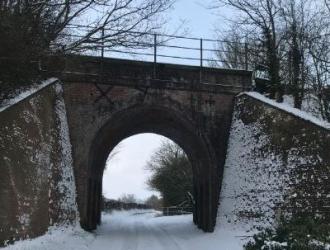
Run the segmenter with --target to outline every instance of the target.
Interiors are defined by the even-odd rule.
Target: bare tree
[[[324,0],[325,4],[325,5],[327,8],[330,13],[330,1],[328,0]]]
[[[272,98],[276,93],[279,102],[283,93],[292,94],[294,98],[294,106],[300,109],[306,92],[310,92],[312,87],[319,97],[321,110],[323,114],[327,113],[326,109],[328,101],[327,91],[329,82],[328,79],[330,56],[329,52],[330,22],[328,9],[330,1],[302,0],[258,0],[254,1],[250,0],[218,0],[218,2],[231,7],[236,10],[239,15],[230,20],[234,28],[229,33],[224,39],[235,43],[235,46],[226,44],[221,48],[226,53],[218,53],[217,57],[223,59],[228,59],[235,63],[225,66],[234,67],[238,67],[237,63],[243,62],[243,58],[238,56],[243,49],[239,42],[245,41],[248,45],[248,60],[250,65],[255,64],[254,70],[267,70],[266,78],[269,79],[272,90],[269,91]]]
[[[124,203],[137,203],[137,199],[135,195],[133,194],[122,194],[120,198],[117,200]]]
[[[299,0],[292,0],[290,1],[281,1],[281,20],[284,25],[283,31],[284,33],[284,42],[283,40],[285,51],[284,56],[281,61],[281,74],[287,86],[288,93],[293,95],[294,99],[294,107],[301,109],[305,89],[308,82],[309,66],[308,59],[309,41],[318,20],[318,11],[314,5],[312,0],[301,1]]]
[[[310,52],[312,59],[312,85],[313,91],[316,95],[318,100],[319,110],[323,118],[324,119],[330,122],[330,36],[320,36],[317,42],[312,43],[310,47]]]
[[[235,69],[241,69],[245,68],[245,52],[246,54],[245,47],[245,42],[240,34],[236,33],[236,29],[232,29],[230,33],[225,36],[221,37],[221,41],[218,42],[217,47],[215,54],[216,60],[211,62],[211,66],[216,67],[221,67]]]
[[[40,24],[44,24],[47,45],[53,42],[63,42],[63,36],[69,32],[75,32],[76,38],[73,37],[64,44],[64,50],[75,50],[83,45],[87,47],[101,45],[105,41],[111,46],[121,45],[128,46],[132,46],[136,45],[136,38],[142,35],[131,31],[138,31],[144,33],[152,32],[160,28],[165,21],[159,15],[170,8],[175,0],[70,0],[38,0],[25,1],[9,0],[0,2],[0,13],[25,14],[33,19],[31,26]]]
[[[118,144],[117,145],[110,153],[106,161],[105,167],[105,171],[116,159],[116,158],[123,148],[123,144],[122,142]]]
[[[260,49],[260,43],[257,37],[249,34],[250,32],[243,34],[244,30],[240,29],[239,25],[235,24],[222,36],[222,31],[219,30],[218,33],[221,40],[219,40],[215,54],[216,59],[219,59],[220,63],[211,64],[211,66],[223,67],[227,68],[238,69],[245,69],[254,70],[257,68],[264,68],[265,62],[265,55],[262,49]]]
[[[280,75],[280,62],[281,52],[280,47],[282,38],[282,34],[280,31],[280,25],[277,18],[280,13],[280,6],[274,0],[218,0],[219,3],[231,7],[240,13],[240,16],[235,19],[231,20],[234,23],[239,27],[242,34],[250,34],[254,36],[253,40],[258,42],[260,47],[262,50],[261,52],[264,57],[265,65],[268,70],[270,81],[270,98],[276,98],[278,102],[282,100],[282,92],[283,92]]]
[[[32,77],[26,77],[34,70],[29,66],[32,60],[37,62],[41,56],[50,52],[72,52],[88,50],[95,50],[105,45],[110,48],[115,46],[134,47],[143,45],[142,41],[146,40],[146,34],[160,29],[167,20],[162,16],[172,5],[175,0],[24,0],[7,0],[0,2],[0,60],[7,60],[1,65],[0,76],[0,91],[4,92],[4,84],[11,82],[26,82]],[[35,79],[37,74],[32,74]]]
[[[307,87],[307,91],[317,98],[318,102],[318,110],[323,119],[330,121],[330,30],[329,5],[330,1],[320,2],[316,1],[317,5],[312,8],[308,8],[313,11],[309,16],[313,17],[308,19],[308,14],[305,18],[307,23],[305,26],[309,28],[306,29],[308,34],[306,39],[308,43],[307,49],[307,53],[305,61],[308,66],[308,70],[305,75],[308,83]]]
[[[160,210],[162,206],[162,199],[155,195],[152,195],[145,200],[145,204],[156,210]]]

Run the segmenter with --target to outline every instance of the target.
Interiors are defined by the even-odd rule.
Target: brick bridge
[[[88,230],[95,229],[100,220],[101,213],[100,206],[102,191],[102,178],[107,157],[113,148],[122,140],[130,136],[141,133],[154,133],[168,137],[182,147],[190,159],[193,169],[193,182],[195,202],[195,207],[193,219],[195,224],[204,231],[211,232],[215,226],[220,189],[235,96],[240,92],[251,88],[252,76],[252,71],[205,68],[167,64],[156,64],[143,62],[82,56],[71,56],[66,58],[53,58],[43,64],[46,74],[59,77],[64,84],[64,95],[67,111],[71,141],[73,149],[74,168],[78,197],[77,197],[82,227]]]

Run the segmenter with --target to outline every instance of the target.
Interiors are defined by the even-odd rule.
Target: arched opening
[[[94,139],[89,155],[88,167],[88,179],[84,205],[80,210],[81,218],[81,225],[88,230],[93,230],[100,223],[101,217],[101,208],[102,180],[106,161],[109,154],[118,143],[124,139],[136,134],[145,133],[155,133],[166,137],[170,139],[180,146],[186,153],[192,165],[193,177],[193,191],[195,199],[195,209],[193,215],[193,221],[197,226],[205,231],[211,232],[214,228],[217,208],[217,195],[218,191],[217,182],[217,166],[214,154],[209,142],[203,135],[200,128],[196,127],[193,122],[186,117],[183,113],[155,105],[139,105],[114,114],[100,130]]]
[[[169,215],[187,214],[193,211],[195,201],[192,189],[193,185],[191,164],[185,152],[176,144],[168,138],[155,134],[148,133],[135,135],[125,139],[118,144],[110,154],[107,160],[102,183],[103,207],[102,220],[103,222],[103,214],[107,221],[109,220],[109,213],[115,210],[124,210],[141,209],[147,211],[140,211],[140,213],[147,213],[159,216],[160,214]]]

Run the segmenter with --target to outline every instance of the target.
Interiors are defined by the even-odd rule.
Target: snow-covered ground
[[[236,230],[220,223],[217,227],[214,233],[205,233],[198,229],[193,224],[191,215],[186,215],[166,217],[162,216],[157,212],[152,210],[132,210],[130,211],[118,211],[111,214],[103,214],[102,220],[102,224],[98,229],[91,233],[86,232],[78,227],[74,228],[55,228],[51,229],[45,235],[32,240],[28,240],[17,242],[13,245],[4,248],[4,250],[57,250],[76,249],[82,250],[86,249],[97,250],[107,249],[108,250],[202,250],[243,250],[242,246],[247,238],[242,236],[246,235],[245,231]]]

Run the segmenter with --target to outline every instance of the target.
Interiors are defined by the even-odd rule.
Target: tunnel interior
[[[81,224],[84,229],[89,230],[94,230],[101,221],[102,180],[107,158],[110,153],[119,142],[133,135],[144,133],[154,133],[168,138],[177,144],[183,149],[192,165],[193,181],[193,195],[195,198],[195,208],[193,211],[193,221],[198,227],[206,232],[211,232],[214,230],[217,208],[217,184],[216,179],[217,171],[215,159],[214,155],[206,137],[201,133],[199,128],[183,114],[164,107],[139,105],[135,107],[131,107],[113,115],[108,121],[99,131],[95,137],[90,149],[88,167],[88,177],[86,199],[86,206],[81,215]]]

